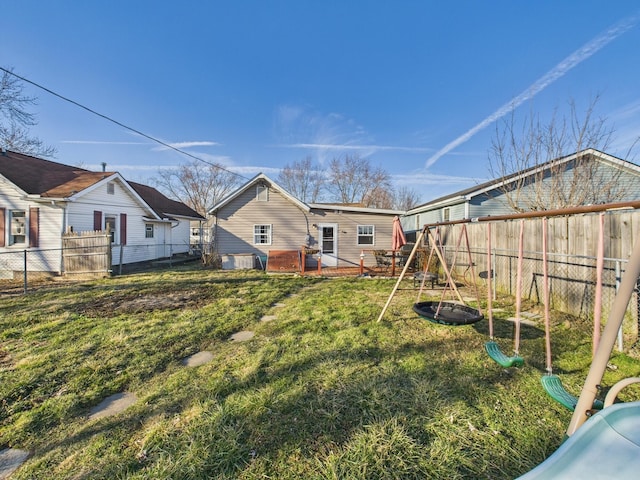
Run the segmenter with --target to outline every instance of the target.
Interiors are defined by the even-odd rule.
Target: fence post
[[[620,261],[618,260],[615,267],[615,290],[617,294],[620,287],[621,273],[621,268]],[[622,324],[619,330],[617,336],[618,351],[623,352],[623,329]]]
[[[24,281],[24,293],[26,294],[28,289],[27,270],[27,251],[25,248],[24,253],[24,273],[23,277]]]
[[[111,238],[110,234],[107,234],[107,272],[111,275],[113,274],[112,263],[112,249]]]

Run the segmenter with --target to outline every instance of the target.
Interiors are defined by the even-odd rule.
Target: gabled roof
[[[131,186],[146,203],[157,213],[160,218],[169,218],[177,216],[190,218],[196,220],[204,220],[204,217],[183,203],[170,199],[154,188],[134,182],[128,182]]]
[[[222,208],[238,197],[249,189],[261,183],[267,184],[271,188],[276,190],[295,205],[304,211],[309,211],[310,209],[309,205],[299,200],[288,192],[274,181],[264,174],[260,173],[251,179],[246,183],[224,198],[210,209],[208,213],[210,214],[214,214]]]
[[[1,151],[0,156],[0,174],[6,178],[27,194],[51,198],[62,198],[69,197],[114,174],[113,172],[93,172],[83,169],[10,151]]]
[[[214,214],[233,200],[249,189],[261,183],[265,183],[279,192],[286,198],[301,209],[308,212],[312,209],[321,210],[335,210],[365,213],[370,213],[396,215],[401,215],[405,211],[387,210],[363,207],[362,204],[323,203],[312,203],[308,204],[301,201],[292,195],[282,187],[268,177],[267,175],[260,173],[219,202],[210,209],[208,213]]]
[[[533,176],[554,166],[570,162],[581,156],[589,155],[600,161],[609,163],[618,167],[634,171],[640,175],[640,167],[632,162],[626,161],[592,148],[584,150],[537,165],[524,170],[482,183],[435,199],[411,209],[406,215],[410,215],[438,205],[443,205],[456,203],[462,200],[469,200],[476,196],[485,194],[490,191],[496,190],[509,184],[520,180],[527,177]]]
[[[183,203],[169,199],[152,187],[127,181],[117,172],[96,172],[10,151],[2,150],[0,154],[0,174],[22,191],[27,195],[34,197],[62,199],[72,201],[79,195],[97,186],[102,182],[116,180],[137,199],[150,214],[161,219],[173,216],[179,216],[201,220],[203,217]]]

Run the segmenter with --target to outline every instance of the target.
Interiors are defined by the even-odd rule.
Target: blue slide
[[[589,419],[550,456],[545,461],[529,472],[523,475],[517,480],[548,479],[597,479],[636,480],[640,479],[640,402],[612,404]]]

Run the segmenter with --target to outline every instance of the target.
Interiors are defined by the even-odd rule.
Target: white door
[[[338,250],[338,224],[318,224],[319,238],[322,265],[328,267],[333,267],[337,266]]]

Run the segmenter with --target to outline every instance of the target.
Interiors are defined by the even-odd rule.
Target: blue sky
[[[632,141],[640,136],[640,6],[632,1],[354,1],[165,1],[161,0],[59,1],[3,1],[0,66],[111,118],[208,161],[215,161],[248,178],[262,171],[275,179],[281,167],[309,156],[321,164],[343,154],[357,154],[390,172],[396,185],[413,188],[424,202],[486,180],[489,176],[488,152],[497,121],[515,101],[517,119],[535,111],[545,120],[555,111],[566,113],[569,99],[585,109],[596,95],[601,95],[596,109],[617,131],[609,153],[624,157]],[[129,179],[149,183],[161,168],[169,168],[191,160],[28,84],[27,93],[38,97],[38,123],[31,132],[58,149],[56,161],[98,170],[103,161]]]

